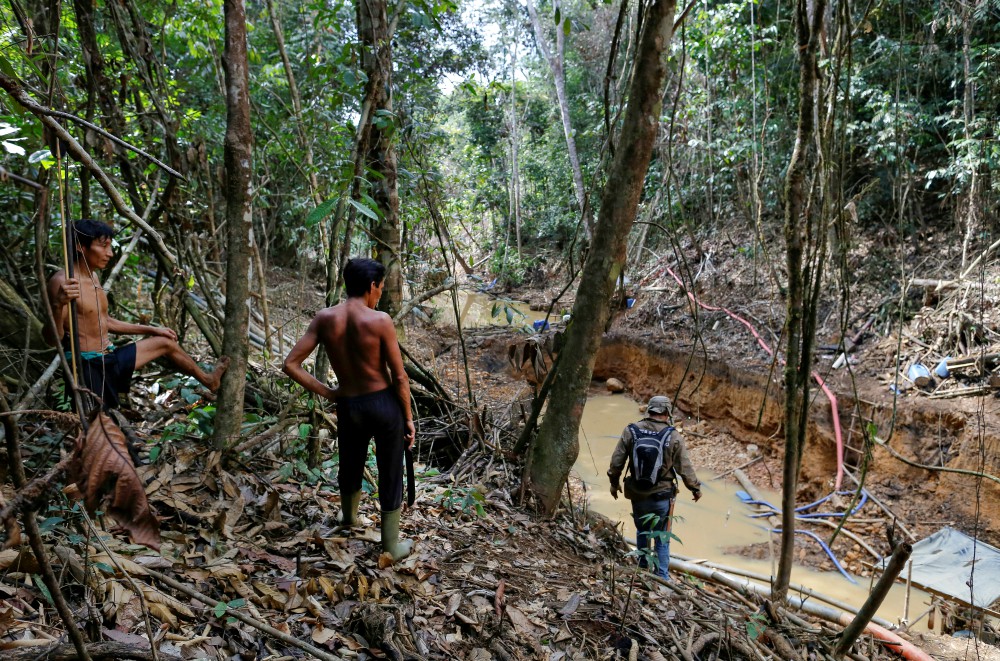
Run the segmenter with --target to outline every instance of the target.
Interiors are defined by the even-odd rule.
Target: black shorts
[[[80,385],[92,391],[102,398],[104,410],[120,408],[119,394],[127,394],[130,387],[132,376],[135,370],[136,354],[136,343],[129,343],[97,358],[82,361],[80,372]]]
[[[369,441],[374,437],[378,480],[378,495],[382,511],[393,511],[402,507],[403,481],[405,420],[397,395],[392,389],[386,389],[358,396],[337,398],[337,409],[340,458],[338,480],[342,493],[353,493],[361,490],[364,466],[367,459]]]

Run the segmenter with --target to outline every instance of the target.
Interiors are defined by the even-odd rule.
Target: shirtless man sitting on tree
[[[304,334],[285,359],[282,370],[309,391],[332,401],[337,405],[340,460],[338,475],[342,504],[342,524],[356,524],[369,441],[374,437],[378,477],[378,494],[382,512],[381,539],[384,550],[397,561],[411,552],[412,540],[399,541],[399,528],[403,488],[404,449],[412,446],[415,435],[410,403],[410,389],[392,319],[385,313],[374,310],[382,294],[385,266],[373,259],[357,258],[348,261],[343,273],[347,298],[345,302],[318,312]],[[301,366],[320,342],[325,350],[340,387],[335,389],[323,384]]]
[[[221,358],[212,373],[205,372],[178,344],[176,331],[166,328],[127,323],[110,317],[107,296],[95,272],[105,268],[113,257],[112,238],[115,232],[108,224],[85,218],[73,223],[76,253],[73,278],[68,278],[63,270],[56,272],[48,282],[47,289],[56,329],[62,332],[62,338],[56,337],[48,323],[44,328],[44,339],[51,347],[61,343],[65,352],[70,350],[69,325],[69,302],[76,301],[80,358],[79,377],[82,385],[101,397],[105,409],[119,408],[119,395],[127,394],[135,370],[158,358],[165,357],[180,371],[195,378],[213,393],[217,390],[229,363],[228,357]],[[108,333],[151,336],[137,342],[115,347],[110,341]]]

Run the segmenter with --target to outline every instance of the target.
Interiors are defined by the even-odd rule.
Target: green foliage
[[[475,487],[465,487],[456,485],[446,489],[434,497],[434,502],[441,503],[444,508],[463,514],[474,515],[481,517],[485,516],[485,510],[483,505],[485,501],[485,495]]]
[[[241,598],[240,598],[226,602],[219,601],[214,608],[213,613],[217,619],[224,616],[227,610],[240,608],[246,605],[246,600]]]
[[[756,640],[763,634],[767,627],[768,619],[763,613],[757,612],[752,615],[748,620],[746,624],[746,629],[748,637],[752,640]]]

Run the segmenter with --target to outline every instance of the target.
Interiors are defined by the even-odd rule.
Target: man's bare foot
[[[216,365],[213,371],[209,375],[211,380],[207,387],[213,394],[218,390],[221,384],[221,380],[228,368],[230,363],[230,358],[227,356],[223,356]]]

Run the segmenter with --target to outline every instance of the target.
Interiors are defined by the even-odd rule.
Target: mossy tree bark
[[[22,350],[26,348],[33,350],[45,350],[49,348],[44,341],[42,334],[42,323],[35,315],[31,308],[14,288],[0,276],[0,343],[12,348]]]
[[[555,378],[548,409],[530,453],[525,478],[544,512],[552,513],[558,505],[561,492],[579,452],[578,431],[597,352],[610,311],[610,301],[625,259],[626,241],[635,217],[659,124],[666,70],[664,56],[671,39],[676,0],[654,0],[646,9],[645,23],[637,55],[620,139],[603,193],[591,251],[584,266],[570,323],[562,350],[559,371]]]
[[[826,5],[825,0],[798,0],[796,10],[796,36],[800,63],[798,123],[795,143],[786,176],[784,229],[788,275],[788,289],[786,305],[786,362],[784,370],[785,400],[785,452],[783,468],[782,529],[778,569],[772,592],[775,601],[783,600],[788,590],[793,560],[797,484],[805,440],[816,311],[816,296],[809,291],[819,283],[824,252],[815,248],[825,240],[825,233],[816,230],[816,217],[823,206],[809,200],[817,184],[809,179],[816,176],[819,155],[815,137],[819,72],[817,54]]]
[[[225,188],[227,235],[227,253],[225,323],[222,353],[230,358],[230,366],[222,380],[215,421],[213,440],[216,448],[224,448],[237,439],[243,417],[246,366],[248,349],[250,232],[252,213],[250,189],[252,168],[252,138],[250,115],[245,4],[242,0],[224,0],[225,32],[224,64],[226,85],[227,127],[224,142]]]
[[[362,66],[367,76],[366,98],[372,98],[372,112],[369,117],[371,124],[365,165],[377,174],[371,178],[372,197],[378,205],[379,221],[373,221],[372,234],[376,242],[375,256],[386,268],[383,295],[378,308],[393,317],[401,309],[403,296],[400,254],[401,240],[397,178],[397,157],[394,144],[395,126],[392,98],[392,64],[391,37],[386,0],[357,0],[357,20],[359,37],[362,47]]]

